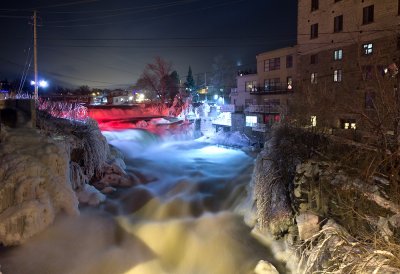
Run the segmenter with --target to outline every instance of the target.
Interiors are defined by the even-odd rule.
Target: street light
[[[49,86],[48,82],[44,80],[40,80],[38,83],[38,86],[43,88],[47,88]],[[36,82],[35,84],[35,80],[34,82],[33,80],[29,83],[33,86],[35,86]]]

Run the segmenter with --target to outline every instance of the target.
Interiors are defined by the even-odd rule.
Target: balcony
[[[278,94],[284,94],[293,92],[293,87],[289,89],[287,84],[285,83],[280,83],[274,85],[263,87],[254,87],[251,91],[250,89],[250,94],[255,95],[259,95]]]
[[[279,114],[281,110],[281,106],[279,105],[249,105],[245,110],[245,112],[254,113],[273,114]]]
[[[267,132],[268,129],[267,124],[259,123],[255,124],[252,127],[252,131],[263,132]]]

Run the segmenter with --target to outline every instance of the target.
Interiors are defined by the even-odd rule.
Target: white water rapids
[[[123,152],[128,173],[140,174],[147,179],[148,183],[122,189],[110,195],[107,202],[99,208],[84,208],[80,217],[76,218],[60,217],[53,226],[21,246],[6,252],[5,260],[1,261],[3,274],[124,274],[235,274],[250,274],[260,259],[268,259],[269,251],[250,236],[250,229],[244,224],[242,216],[233,211],[246,194],[245,187],[250,182],[254,159],[250,157],[240,150],[229,149],[195,141],[161,141],[145,131],[131,130],[123,132],[109,132],[105,134],[110,143]]]

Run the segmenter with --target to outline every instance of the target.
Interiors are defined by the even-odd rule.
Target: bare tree
[[[137,81],[136,86],[143,89],[148,90],[148,95],[153,96],[148,99],[159,99],[163,103],[165,103],[168,97],[168,81],[165,80],[169,78],[172,71],[172,64],[161,58],[162,57],[156,56],[154,62],[147,64],[141,76]]]

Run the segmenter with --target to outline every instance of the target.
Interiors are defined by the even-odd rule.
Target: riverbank
[[[310,131],[287,127],[276,128],[267,143],[266,147],[258,156],[254,175],[254,181],[249,191],[254,207],[254,217],[248,217],[253,223],[255,234],[274,248],[282,261],[286,263],[288,273],[399,273],[400,252],[399,231],[400,225],[398,196],[393,193],[395,182],[390,182],[383,172],[366,178],[363,172],[366,160],[379,153],[357,143],[353,143]]]

